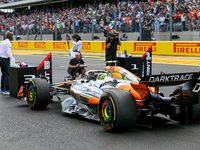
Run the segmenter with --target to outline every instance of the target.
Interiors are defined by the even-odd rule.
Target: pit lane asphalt
[[[195,150],[200,150],[199,138],[200,132],[200,123],[189,125],[184,125],[174,121],[169,120],[167,117],[161,116],[155,117],[152,129],[140,127],[136,127],[132,130],[128,132],[118,133],[107,133],[98,122],[94,122],[83,119],[81,117],[64,115],[61,111],[61,106],[56,97],[53,97],[55,101],[48,106],[47,110],[41,111],[35,111],[28,108],[26,102],[24,102],[14,98],[0,94],[0,150],[70,150],[74,149],[79,150],[102,150],[107,149],[112,150],[124,150],[128,149],[133,150],[140,150],[144,149],[151,150],[167,150],[171,149],[176,150],[186,150],[190,149]],[[66,69],[69,61],[67,57],[63,57],[53,56],[53,81],[54,83],[63,81],[64,76],[66,76]],[[200,67],[196,66],[175,65],[153,64],[153,74],[161,73],[159,71],[164,71],[166,73],[171,73],[199,71]],[[15,55],[15,58],[21,60],[29,65],[39,65],[46,56],[44,55],[31,55],[27,56],[23,55]],[[84,59],[88,66],[87,70],[94,69],[104,69],[105,66],[102,59],[96,59],[86,58]],[[174,90],[174,87],[169,87],[165,88],[161,88],[160,91],[164,91],[167,97],[170,92]]]

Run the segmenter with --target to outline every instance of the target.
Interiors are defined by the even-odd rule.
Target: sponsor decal
[[[151,61],[152,59],[151,54],[152,53],[148,52],[146,54],[146,75],[151,75]]]
[[[91,50],[91,42],[82,42],[82,50]]]
[[[30,80],[36,77],[34,76],[36,75],[24,75],[24,84],[27,84],[29,81]]]
[[[47,79],[48,83],[52,84],[52,53],[50,53],[42,62],[37,68],[37,76],[43,76]]]
[[[142,57],[141,60],[142,58],[142,77],[146,76],[147,75],[151,75],[152,69],[152,47],[150,47]]]
[[[44,61],[44,68],[45,70],[50,68],[50,62],[47,60],[48,61]]]
[[[156,52],[156,43],[154,42],[134,42],[134,51],[141,52],[146,52],[152,45],[152,52]]]
[[[66,42],[53,42],[53,49],[66,49]]]
[[[197,93],[198,92],[200,91],[200,83],[196,83],[196,84],[193,90],[192,91]]]
[[[90,97],[86,97],[88,96],[78,94],[73,91],[71,91],[71,95],[77,100],[78,100],[88,103],[89,99],[90,99]]]
[[[187,54],[189,53],[192,54],[193,53],[200,54],[200,43],[174,43],[174,51],[172,52],[176,53],[180,53],[185,54],[183,53]]]
[[[180,75],[182,74],[178,74],[176,75],[169,75],[155,76],[150,77],[149,80],[151,82],[161,82],[176,81],[187,80],[192,79],[193,75],[194,74],[184,74]]]
[[[106,42],[102,42],[102,50],[105,51],[106,49]],[[117,51],[120,51],[120,47],[121,46],[117,45]]]
[[[21,48],[28,48],[28,42],[18,42],[18,47]]]
[[[46,48],[46,42],[35,42],[34,47],[35,48]]]
[[[122,79],[125,80],[127,79],[127,73],[125,71],[122,75]]]
[[[131,64],[131,70],[139,70],[139,67],[138,69],[137,64]]]

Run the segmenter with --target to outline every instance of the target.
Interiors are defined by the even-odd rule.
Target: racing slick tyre
[[[101,124],[104,129],[109,132],[115,132],[124,130],[128,130],[132,128],[136,123],[137,117],[137,109],[135,99],[131,93],[129,91],[125,90],[112,90],[114,91],[109,91],[103,94],[101,97],[98,107],[98,113],[100,121]]]
[[[46,108],[48,105],[50,101],[50,87],[48,83],[45,79],[37,78],[33,78],[35,79],[30,80],[27,85],[26,88],[26,94],[28,106],[32,109],[37,110],[41,110],[46,109]]]

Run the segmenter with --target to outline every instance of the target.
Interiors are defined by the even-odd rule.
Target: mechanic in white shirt
[[[20,61],[19,60],[15,60],[12,54],[11,53],[11,49],[12,47],[11,42],[13,34],[12,32],[8,31],[6,33],[6,40],[2,41],[0,44],[0,65],[2,73],[1,82],[1,93],[5,94],[9,94],[9,72],[10,60],[17,62],[15,63],[20,63]]]

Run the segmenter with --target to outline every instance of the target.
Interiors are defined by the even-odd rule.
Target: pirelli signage
[[[91,42],[82,42],[82,50],[91,50]]]
[[[67,46],[66,42],[53,42],[53,49],[57,49],[64,50],[68,47]]]
[[[161,55],[182,56],[193,56],[200,57],[200,42],[196,41],[192,42],[174,41],[122,41],[122,42],[121,46],[117,45],[117,51],[121,51],[123,54],[126,49],[127,54],[144,54],[151,46],[152,48],[152,54],[155,55]],[[63,51],[68,51],[73,45],[70,41],[69,43],[69,47],[67,42],[65,41],[12,41],[12,48],[15,49],[20,49],[41,50],[48,50],[52,51],[53,50],[58,51],[56,50]],[[104,53],[106,49],[106,42],[104,41],[82,41],[82,52],[91,52]]]
[[[28,48],[28,42],[18,42],[18,47],[21,48]]]
[[[174,43],[174,48],[173,52],[177,54],[200,54],[200,43]]]
[[[135,42],[134,45],[134,51],[139,52],[146,52],[151,46],[152,48],[152,52],[156,52],[156,42]]]
[[[46,42],[35,42],[34,44],[34,48],[45,49],[46,47]]]

